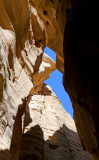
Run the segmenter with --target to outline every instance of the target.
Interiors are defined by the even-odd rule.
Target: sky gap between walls
[[[56,95],[59,99],[60,100],[63,107],[66,111],[67,112],[71,115],[72,119],[73,117],[73,112],[72,103],[69,97],[69,96],[65,90],[62,82],[63,80],[63,74],[59,71],[57,70],[55,71],[51,74],[50,79],[49,77],[46,81],[45,79],[45,83],[49,85],[55,93]],[[44,51],[44,53],[45,53],[51,57],[55,62],[56,60],[56,55],[52,50],[47,47],[46,47]]]

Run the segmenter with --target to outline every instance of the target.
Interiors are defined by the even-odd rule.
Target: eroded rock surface
[[[64,60],[65,62],[64,85],[66,89],[69,94],[73,104],[74,112],[74,117],[76,124],[81,143],[84,149],[89,151],[90,153],[95,154],[96,159],[99,159],[99,106],[99,95],[99,81],[98,70],[99,48],[99,30],[98,32],[99,25],[97,21],[98,15],[99,15],[99,11],[97,6],[97,2],[94,4],[88,0],[84,0],[86,1],[78,1],[76,4],[76,1],[71,1],[72,7],[70,10],[67,10],[67,21],[65,29],[64,40],[64,56],[65,56]]]
[[[69,94],[73,103],[74,109],[75,120],[81,143],[82,143],[83,149],[90,151],[90,153],[94,154],[93,159],[98,160],[98,132],[99,128],[98,119],[99,118],[97,110],[98,110],[98,80],[97,76],[98,63],[93,63],[98,61],[98,50],[97,48],[98,44],[93,33],[91,38],[90,33],[86,27],[83,28],[83,32],[81,32],[81,27],[88,22],[87,20],[92,10],[92,3],[87,17],[88,4],[73,1],[45,0],[36,1],[34,0],[26,1],[28,0],[0,0],[0,160],[18,160],[20,156],[20,160],[35,159],[57,159],[84,159],[88,160],[91,159],[89,154],[81,150],[73,121],[70,117],[61,107],[60,103],[51,89],[43,84],[44,80],[49,77],[51,73],[57,68],[62,72],[64,71],[63,48],[64,47],[65,59],[65,73],[64,77],[65,81],[65,87]],[[57,55],[57,60],[56,65],[47,55],[43,53],[46,45],[55,51]],[[94,84],[94,77],[96,77],[97,79]],[[53,108],[55,103],[55,105],[57,104],[57,108]],[[98,15],[96,11],[93,15]],[[85,17],[85,22],[81,20]],[[89,19],[90,25],[91,27],[91,19]],[[46,104],[47,108],[44,108],[44,104]],[[35,136],[37,141],[37,145],[35,142]],[[64,27],[65,29],[65,39],[64,36]],[[72,19],[72,15],[74,15],[74,19]],[[92,50],[90,48],[93,43]],[[82,6],[79,11],[79,6]],[[94,30],[98,28],[97,24],[95,23],[97,27]],[[40,108],[38,103],[41,103]],[[78,36],[82,33],[81,37]],[[63,38],[64,40],[64,46],[63,45]],[[88,42],[86,47],[86,41]],[[86,35],[88,36],[86,40]],[[93,55],[94,52],[95,58]],[[57,110],[58,107],[59,113]]]
[[[60,0],[42,0],[38,1],[34,0],[30,0],[30,4],[35,8],[36,8],[40,17],[44,24],[46,40],[46,45],[50,48],[54,50],[57,56],[56,63],[58,69],[63,73],[64,71],[64,66],[63,49],[63,45],[64,31],[66,20],[66,8],[70,7],[68,1],[64,0],[58,1]]]
[[[57,67],[62,73],[65,67],[64,76],[64,85],[66,90],[69,94],[73,104],[75,121],[79,135],[81,143],[84,149],[95,155],[96,159],[99,158],[99,118],[98,114],[99,112],[98,105],[99,107],[98,93],[99,87],[98,80],[99,82],[98,73],[99,45],[99,34],[98,29],[99,27],[97,19],[99,14],[98,9],[98,1],[95,1],[95,3],[91,2],[88,0],[81,1],[75,0],[60,1],[58,0],[52,1],[54,0],[42,0],[37,2],[34,0],[30,0],[32,6],[33,4],[38,11],[41,18],[44,23],[45,30],[46,40],[47,45],[55,51],[57,55]],[[64,52],[64,58],[65,64],[63,68],[63,50]],[[64,39],[64,46],[63,43],[63,37]],[[63,32],[65,28],[65,33]],[[56,34],[57,32],[58,30],[58,34]],[[64,33],[64,38],[63,36]],[[55,37],[55,42],[54,40]]]
[[[24,131],[22,139],[22,149],[21,153],[20,160],[30,160],[30,156],[32,159],[47,160],[60,160],[58,159],[65,160],[91,160],[91,156],[86,152],[83,151],[79,143],[75,125],[73,120],[67,112],[66,114],[66,112],[61,105],[60,101],[58,99],[55,94],[49,86],[45,84],[43,84],[40,92],[39,90],[38,95],[34,95],[29,98],[30,101],[26,109],[24,125]]]
[[[1,6],[0,15],[0,69],[0,153],[0,158],[7,157],[4,159],[6,159],[10,158],[6,156],[11,149],[11,145],[12,147],[15,142],[15,144],[21,143],[22,127],[21,121],[22,115],[25,109],[26,100],[25,100],[28,95],[33,87],[33,83],[32,81],[33,75],[37,72],[42,61],[42,57],[44,46],[44,29],[43,24],[40,19],[36,11],[36,14],[34,10],[31,11],[29,6],[28,5],[27,1],[9,1],[9,4],[7,0],[3,1],[0,1],[0,8]],[[40,36],[43,40],[43,44],[41,41],[38,47],[37,43],[37,38],[35,42],[33,32],[34,34],[33,27],[35,21],[37,27],[40,28],[41,35]],[[17,135],[19,139],[17,143],[14,137],[15,130],[17,131]],[[32,22],[30,15],[30,12],[31,12],[31,17],[32,15],[37,19]],[[38,58],[38,66],[37,70],[35,70],[37,60]],[[18,148],[20,148],[20,144],[19,144]],[[17,144],[15,150],[16,149],[17,151]],[[2,153],[6,152],[5,155]],[[14,152],[11,156],[13,157]],[[17,153],[16,158],[18,154],[19,153]]]

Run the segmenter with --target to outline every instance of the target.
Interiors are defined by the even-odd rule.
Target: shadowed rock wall
[[[99,26],[97,19],[99,14],[97,2],[93,3],[94,2],[87,0],[83,1],[80,1],[76,3],[76,1],[72,1],[72,8],[68,10],[67,11],[67,22],[65,27],[64,42],[64,59],[65,63],[64,68],[64,85],[72,101],[74,110],[74,117],[81,143],[83,147],[83,149],[87,150],[91,153],[96,155],[97,159],[99,158],[99,115],[98,117],[99,110],[98,108],[99,104],[99,100],[98,96],[99,86],[98,82],[99,80],[98,72],[99,46],[99,38],[98,40],[99,32],[98,30]]]
[[[90,155],[84,152],[74,146],[73,152],[71,155],[71,147],[67,139],[67,132],[71,129],[67,129],[68,123],[64,124],[62,118],[58,117],[58,124],[55,116],[53,121],[49,118],[48,122],[46,117],[43,122],[44,125],[49,123],[54,124],[54,120],[58,126],[53,134],[58,140],[54,141],[53,136],[45,140],[43,135],[44,131],[40,125],[41,120],[37,113],[36,119],[40,121],[35,128],[31,122],[32,122],[33,117],[30,118],[28,123],[26,126],[30,125],[29,128],[24,128],[25,122],[27,122],[26,115],[30,116],[31,112],[29,112],[28,107],[32,96],[35,95],[46,94],[43,83],[57,67],[62,72],[64,72],[64,85],[69,94],[73,104],[74,110],[74,116],[79,136],[80,141],[84,149],[89,151],[93,155],[93,159],[97,160],[99,156],[98,154],[99,146],[99,137],[98,96],[98,88],[99,90],[98,81],[98,50],[99,41],[97,41],[98,35],[98,29],[99,27],[97,22],[98,16],[98,9],[97,0],[94,4],[87,0],[83,1],[63,0],[62,1],[56,0],[42,0],[38,1],[32,0],[29,1],[25,0],[1,0],[0,3],[0,160],[6,159],[11,160],[13,159],[18,160],[19,158],[27,159],[27,153],[25,157],[23,151],[30,147],[31,148],[27,142],[27,134],[30,142],[31,138],[31,130],[34,137],[36,133],[39,138],[38,129],[40,132],[40,138],[44,140],[38,142],[38,146],[32,145],[32,150],[40,156],[34,155],[28,155],[30,159],[55,159],[59,158],[64,159],[66,158],[71,159],[81,159],[90,159]],[[50,57],[43,53],[46,45],[48,46],[56,52],[57,58],[56,63],[50,59]],[[61,145],[57,135],[62,129],[62,135],[65,129],[66,130],[65,135],[66,147],[63,142]],[[65,155],[63,158],[63,152],[67,146],[68,148]],[[25,138],[27,146],[23,147]],[[42,109],[39,110],[39,115],[42,115]],[[47,97],[47,102],[51,97],[51,95]],[[76,144],[79,144],[78,140],[76,136]],[[68,116],[62,113],[63,119],[65,119],[64,116]],[[48,152],[44,147],[44,146],[48,147]],[[51,94],[51,89],[47,92]],[[61,152],[62,157],[58,156]],[[38,104],[35,109],[39,108]],[[65,65],[63,64],[65,59]],[[32,139],[34,144],[34,138]],[[43,98],[41,97],[43,103]],[[75,135],[73,131],[73,136]],[[47,112],[50,118],[49,113]],[[72,126],[71,130],[73,130]],[[58,137],[65,137],[61,136]]]
[[[99,88],[98,81],[99,81],[98,74],[99,45],[98,39],[99,35],[98,29],[99,27],[97,19],[99,14],[98,9],[98,2],[93,3],[88,0],[80,1],[76,0],[58,1],[59,0],[54,1],[41,0],[37,4],[35,0],[31,0],[31,3],[36,7],[41,18],[44,23],[45,30],[47,30],[45,36],[46,34],[46,39],[47,45],[55,51],[57,56],[57,61],[56,66],[62,73],[64,69],[64,85],[66,90],[70,96],[73,104],[74,112],[74,116],[79,136],[83,149],[87,150],[91,153],[96,155],[98,158],[99,140],[99,128],[98,104],[99,106],[98,93]],[[55,43],[57,43],[56,48],[54,48],[53,36],[51,36],[53,29],[51,24],[54,24],[55,21],[59,30],[63,31],[61,35],[62,39],[60,38],[60,42],[57,41],[60,34],[58,31],[58,36],[56,33],[55,35],[57,38]],[[56,15],[60,15],[59,19],[52,14],[52,9]],[[49,25],[50,31],[50,35],[47,33]],[[58,50],[61,45],[61,51],[59,55]],[[65,63],[63,68],[63,66],[62,60],[63,58]],[[48,25],[45,25],[46,20],[48,20]],[[47,9],[45,12],[45,5]],[[64,53],[64,59],[63,56],[63,51]],[[49,39],[52,38],[52,41]],[[57,6],[59,6],[59,10]],[[63,40],[64,38],[64,42],[62,42]],[[58,20],[61,19],[61,23],[60,20]],[[64,32],[65,29],[65,34]]]

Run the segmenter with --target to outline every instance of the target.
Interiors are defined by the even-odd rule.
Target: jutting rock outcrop
[[[92,154],[94,158],[99,159],[99,117],[98,115],[99,111],[98,107],[99,105],[98,94],[99,86],[98,82],[99,80],[98,75],[99,43],[99,30],[98,32],[99,25],[97,20],[99,14],[98,5],[98,1],[93,2],[88,0],[81,1],[75,0],[67,0],[61,1],[57,0],[53,1],[41,0],[37,4],[35,0],[31,0],[31,3],[37,8],[39,15],[44,23],[45,24],[45,21],[48,20],[48,25],[43,25],[46,31],[49,25],[50,27],[50,34],[51,36],[52,27],[55,21],[59,23],[56,28],[58,28],[61,32],[63,29],[61,36],[59,45],[63,40],[63,45],[61,49],[60,55],[58,52],[58,46],[56,50],[50,43],[49,39],[51,39],[47,31],[46,36],[47,45],[55,51],[57,55],[57,61],[56,66],[60,71],[64,71],[64,86],[70,97],[72,101],[74,110],[74,116],[79,136],[83,149],[88,150]],[[52,16],[52,9],[59,17]],[[42,14],[46,7],[49,12],[44,12],[47,14]],[[64,65],[60,62],[64,59]],[[54,38],[51,43],[54,44]],[[64,51],[64,58],[62,53]],[[57,8],[58,4],[60,9]],[[57,43],[58,36],[56,40]],[[57,65],[60,63],[62,65]],[[58,20],[61,19],[61,22]],[[60,36],[60,32],[58,32],[59,34]],[[57,36],[57,34],[54,35]]]
[[[65,160],[91,160],[91,156],[86,152],[83,151],[79,143],[75,125],[73,120],[69,114],[65,111],[61,105],[60,101],[58,99],[55,94],[49,86],[45,84],[43,84],[41,89],[38,93],[33,95],[29,97],[29,102],[26,107],[25,117],[23,130],[24,130],[22,137],[22,148],[20,156],[20,160],[27,160],[31,159],[48,160],[60,160],[58,159]]]
[[[60,102],[49,86],[43,83],[50,75],[56,68],[56,64],[50,57],[43,53],[44,44],[40,41],[38,42],[37,38],[42,38],[44,43],[44,30],[43,25],[35,9],[29,6],[29,9],[32,11],[31,14],[34,19],[32,22],[30,18],[30,27],[27,32],[27,38],[24,45],[23,43],[24,48],[23,48],[18,56],[16,53],[17,49],[16,41],[17,41],[15,32],[1,27],[0,30],[0,44],[1,48],[0,53],[1,67],[0,76],[1,74],[0,82],[1,99],[0,106],[0,160],[25,160],[36,159],[42,160],[46,159],[50,160],[61,159],[69,159],[90,160],[91,156],[86,152],[82,151],[81,147],[78,141],[78,138],[74,122],[70,116],[66,113],[62,107]],[[33,31],[33,22],[37,25],[37,27],[41,29],[42,33],[37,36],[35,29]],[[36,38],[36,42],[34,38],[34,34]]]
[[[90,25],[92,30],[90,14],[93,7],[90,1],[89,13],[88,11],[87,13],[89,4],[87,0],[81,3],[76,1],[62,0],[63,1],[55,0],[42,0],[38,1],[32,0],[0,0],[0,160],[18,160],[37,159],[41,160],[46,159],[52,160],[63,159],[75,159],[84,160],[82,159],[90,160],[91,156],[86,152],[81,150],[73,120],[70,117],[63,109],[59,101],[51,89],[43,83],[57,67],[64,75],[64,85],[70,96],[73,103],[74,111],[74,116],[79,136],[80,141],[84,149],[89,151],[93,156],[94,160],[98,160],[98,134],[98,96],[98,77],[94,84],[94,80],[97,76],[98,62],[98,43],[92,31],[92,36],[90,39],[90,29],[88,33],[85,24],[89,26],[87,20],[89,18]],[[49,56],[43,53],[46,45],[48,46],[56,52],[57,58],[56,64]],[[93,15],[98,15],[96,9]],[[99,27],[96,24],[94,30]],[[84,26],[82,32],[81,27]],[[94,22],[96,22],[95,18]]]
[[[43,24],[39,17],[37,13],[32,7],[28,6],[28,2],[26,1],[9,1],[9,2],[5,0],[6,1],[0,1],[0,153],[0,159],[4,159],[3,155],[6,159],[10,158],[11,154],[9,154],[10,149],[12,145],[18,143],[18,147],[17,144],[15,148],[16,150],[16,158],[18,154],[17,150],[20,148],[22,132],[22,127],[21,120],[24,110],[25,110],[26,98],[30,93],[33,87],[33,74],[35,74],[39,69],[39,67],[42,61],[42,56],[45,43],[44,28]],[[34,40],[35,30],[35,28],[33,33],[33,29],[36,24],[37,29],[38,30],[36,31],[41,33],[35,39],[37,40]],[[19,139],[19,141],[14,141],[14,128],[16,128],[17,135]],[[43,43],[39,40],[39,36],[42,39]]]
[[[40,17],[43,22],[45,30],[46,41],[46,45],[50,48],[54,50],[57,55],[56,64],[58,69],[63,73],[64,71],[64,67],[63,44],[64,32],[66,20],[66,8],[70,7],[68,1],[64,0],[58,1],[60,0],[42,0],[38,1],[34,0],[30,0],[29,2],[32,6],[36,8]]]

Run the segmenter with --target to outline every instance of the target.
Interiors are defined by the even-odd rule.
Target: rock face
[[[39,69],[39,67],[42,61],[42,56],[45,43],[44,28],[43,24],[39,17],[37,13],[32,7],[28,6],[28,4],[26,0],[22,2],[23,1],[9,1],[9,2],[5,0],[6,1],[0,1],[0,37],[0,160],[5,159],[11,159],[11,158],[15,152],[17,158],[18,154],[17,150],[20,151],[21,140],[22,134],[22,124],[21,119],[26,107],[26,98],[30,93],[33,87],[33,76]],[[35,39],[34,41],[35,29],[34,27],[36,23],[37,31],[37,35],[40,34]],[[17,142],[15,138],[16,132],[18,137]],[[39,41],[39,38],[43,39],[41,40],[43,41]],[[13,145],[17,146],[15,147],[17,148],[13,148]],[[11,150],[12,154],[8,154]],[[51,64],[50,66],[47,67],[51,67]]]
[[[24,128],[24,132],[22,138],[22,149],[20,157],[20,160],[28,160],[32,159],[47,160],[60,160],[58,159],[65,160],[91,160],[91,156],[86,152],[82,151],[82,149],[79,143],[78,138],[76,131],[75,125],[73,120],[70,116],[62,107],[60,102],[52,90],[48,85],[45,84],[44,83],[40,92],[38,92],[38,95],[34,95],[29,98],[29,103],[27,106],[25,115]]]
[[[73,103],[74,109],[75,120],[81,143],[82,143],[83,148],[94,154],[93,159],[98,160],[98,139],[99,134],[98,113],[98,77],[94,84],[94,76],[96,79],[97,75],[98,63],[93,63],[98,61],[98,48],[97,50],[98,43],[95,38],[94,34],[92,34],[92,41],[88,29],[84,26],[81,36],[81,28],[85,23],[91,26],[91,18],[89,18],[89,24],[87,23],[87,19],[90,15],[92,7],[92,3],[89,9],[89,15],[87,16],[88,7],[87,0],[81,3],[73,1],[63,0],[42,0],[38,1],[34,0],[0,0],[0,160],[23,160],[40,159],[56,160],[60,159],[83,160],[83,159],[90,160],[91,158],[89,154],[81,150],[73,120],[70,117],[62,108],[59,101],[51,89],[43,83],[57,67],[63,73],[65,68],[64,81],[64,85],[70,96]],[[48,56],[43,52],[46,45],[55,51],[57,55],[57,61],[56,63]],[[65,66],[64,64],[63,48],[64,48],[65,58]],[[94,30],[99,27],[95,24]],[[96,8],[94,14],[98,15]],[[78,10],[79,6],[82,6],[80,10]],[[83,24],[82,18],[85,20]],[[64,41],[64,47],[63,45],[63,39]]]
[[[96,159],[99,159],[99,117],[98,113],[99,100],[98,96],[99,86],[98,68],[99,50],[99,38],[98,40],[99,33],[98,31],[99,25],[97,22],[97,16],[99,13],[97,5],[97,2],[94,4],[88,0],[84,0],[86,1],[79,1],[76,3],[72,1],[72,8],[69,10],[67,10],[67,23],[65,28],[64,41],[64,51],[65,59],[64,57],[65,64],[64,69],[65,67],[64,80],[64,85],[71,98],[74,110],[74,117],[81,143],[84,149],[88,151],[96,156]]]
[[[20,44],[22,48],[23,48],[20,53],[19,48],[21,47],[16,45],[20,42],[17,39],[17,33],[13,31],[6,29],[5,30],[3,26],[1,27],[0,28],[0,101],[0,124],[1,122],[0,129],[0,140],[1,138],[0,148],[4,148],[7,149],[10,147],[12,134],[13,127],[18,109],[19,106],[23,103],[22,100],[23,99],[28,96],[30,91],[33,87],[32,79],[32,75],[35,74],[34,68],[36,61],[36,59],[42,55],[43,51],[43,46],[38,48],[35,44],[32,34],[33,33],[32,28],[29,29],[27,33],[27,39]],[[38,63],[38,69],[39,67],[41,62],[41,58]],[[32,26],[32,23],[29,24]],[[18,53],[17,55],[17,51],[18,49]],[[26,7],[25,10],[27,10]]]
[[[44,23],[44,27],[46,31],[46,39],[47,45],[55,51],[57,55],[57,61],[56,66],[62,73],[64,69],[64,85],[66,90],[70,96],[73,104],[74,112],[74,116],[77,128],[81,143],[84,149],[87,150],[97,158],[95,159],[99,159],[99,118],[98,113],[99,109],[98,108],[99,105],[98,94],[99,87],[98,82],[99,80],[97,72],[98,73],[99,45],[99,34],[98,30],[99,26],[97,21],[99,12],[98,11],[98,5],[96,0],[94,4],[88,0],[81,1],[75,0],[68,0],[64,1],[54,0],[56,1],[48,0],[42,0],[38,2],[31,0],[31,3],[36,7],[41,18]],[[52,32],[54,31],[53,25],[57,29],[62,32],[61,37],[60,32],[54,36],[53,36]],[[62,52],[64,52],[64,68],[63,65],[63,56]],[[57,50],[53,44],[57,43]],[[57,37],[55,42],[54,41],[55,36],[56,36]],[[59,54],[58,49],[59,51],[61,47],[61,52]],[[47,20],[49,22],[47,26],[46,24]],[[52,13],[57,13],[55,14],[60,16],[53,16],[56,15]],[[50,29],[50,36],[48,33]],[[54,25],[56,23],[57,27]],[[63,39],[63,34],[65,35]],[[61,43],[64,46],[62,47]],[[65,29],[65,33],[64,33],[64,29]],[[57,38],[60,36],[61,38]],[[51,37],[52,41],[50,41]],[[60,48],[59,44],[61,45]],[[44,9],[47,8],[47,10]],[[60,21],[61,18],[61,23]],[[61,41],[56,41],[59,40]],[[65,28],[64,27],[65,24]]]
[[[56,0],[42,0],[38,1],[34,0],[30,0],[30,4],[37,9],[39,15],[44,24],[46,40],[46,45],[50,48],[54,50],[56,52],[57,56],[56,64],[58,69],[63,73],[64,69],[64,65],[63,50],[63,43],[64,31],[66,20],[66,8],[68,8],[68,2],[65,0],[60,0],[62,1]]]

